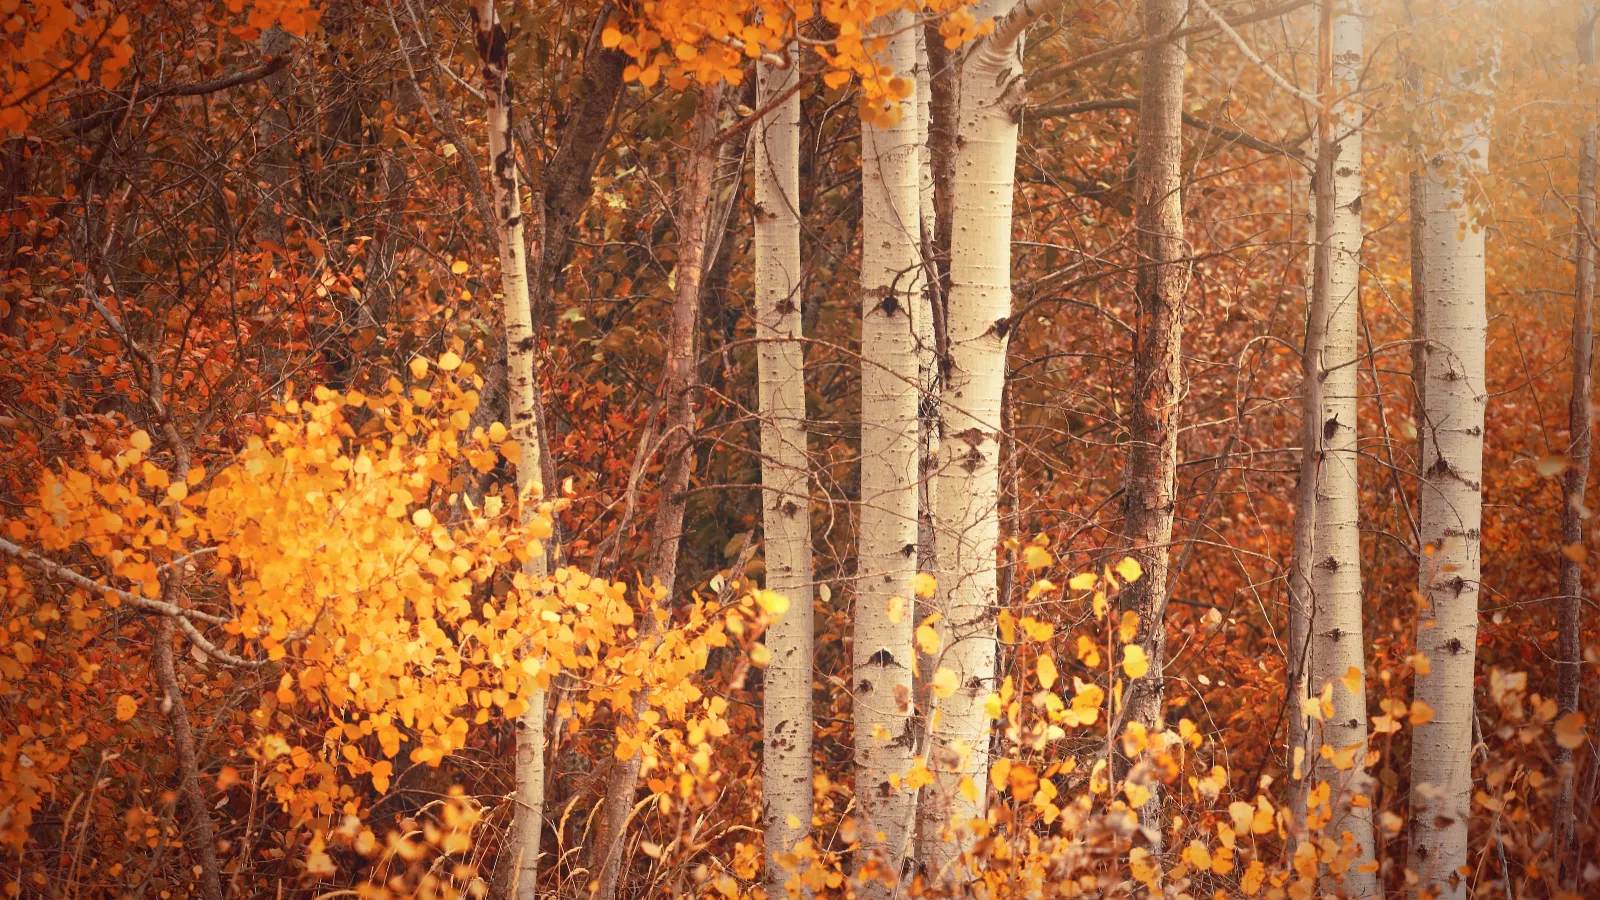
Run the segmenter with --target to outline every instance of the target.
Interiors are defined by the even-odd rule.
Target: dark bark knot
[[[886,649],[880,649],[871,655],[868,660],[868,665],[882,667],[902,667],[894,658],[891,652]]]

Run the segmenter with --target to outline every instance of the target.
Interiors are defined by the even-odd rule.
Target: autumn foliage
[[[1599,617],[1585,600],[1581,708],[1557,710],[1558,567],[1573,560],[1594,592],[1593,518],[1579,544],[1561,541],[1575,241],[1580,128],[1600,106],[1594,71],[1571,58],[1579,3],[1368,4],[1359,440],[1366,663],[1301,701],[1288,696],[1285,630],[1308,252],[1304,223],[1310,112],[1261,67],[1315,89],[1311,4],[1213,3],[1237,20],[1261,66],[1195,13],[1185,105],[1186,331],[1161,731],[1127,722],[1123,696],[1151,665],[1118,596],[1145,575],[1118,537],[1140,267],[1134,223],[1141,5],[1065,0],[1030,31],[1015,199],[1001,471],[997,673],[983,707],[991,723],[988,779],[958,788],[988,802],[955,887],[924,870],[889,871],[860,852],[850,661],[860,484],[860,132],[915,114],[918,78],[884,63],[883,16],[907,10],[938,61],[995,32],[985,5],[942,0],[685,0],[500,4],[517,115],[509,158],[487,159],[479,59],[466,3],[0,1],[0,888],[7,897],[480,897],[510,893],[516,718],[544,702],[548,721],[539,896],[589,897],[595,808],[620,760],[644,760],[625,838],[622,896],[763,897],[762,709],[767,629],[793,602],[765,588],[751,229],[757,63],[800,72],[803,315],[816,648],[811,840],[781,854],[796,896],[855,897],[870,880],[901,883],[901,896],[1331,898],[1361,854],[1337,829],[1340,794],[1284,746],[1289,716],[1332,717],[1336,692],[1366,690],[1370,744],[1319,749],[1334,771],[1370,773],[1376,871],[1388,894],[1416,889],[1406,868],[1412,732],[1436,713],[1411,690],[1432,661],[1417,651],[1419,420],[1413,387],[1409,183],[1449,118],[1494,108],[1493,170],[1468,193],[1489,245],[1488,403],[1468,885],[1472,897],[1600,897]],[[724,84],[710,190],[713,224],[700,309],[686,510],[671,590],[648,575],[662,488],[667,334],[679,278],[675,197],[689,164],[683,138],[702,85]],[[519,497],[490,185],[512,166],[526,195],[542,469]],[[914,721],[965,686],[947,666],[934,574],[889,609],[916,641]],[[1463,100],[1429,77],[1474,35],[1502,34],[1491,89]],[[891,789],[917,792],[957,765],[923,745]],[[1564,868],[1550,826],[1563,784],[1576,786],[1575,847]],[[1134,814],[1155,797],[1165,824],[1151,835]],[[917,235],[939,284],[938,234]],[[933,72],[934,102],[952,102],[952,85]]]

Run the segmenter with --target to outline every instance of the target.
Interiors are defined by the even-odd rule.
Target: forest
[[[0,890],[6,898],[628,900],[632,898],[1406,898],[1600,898],[1600,621],[1593,455],[1599,4],[1572,0],[0,0]]]

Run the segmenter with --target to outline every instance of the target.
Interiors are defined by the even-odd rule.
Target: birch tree
[[[720,218],[712,211],[712,178],[717,158],[717,121],[723,88],[722,81],[701,87],[689,131],[689,146],[675,211],[677,246],[675,289],[662,383],[665,418],[661,451],[663,466],[647,571],[652,587],[661,598],[670,599],[674,590],[692,460],[692,438],[695,427],[698,327],[702,287],[709,260],[709,227]],[[608,779],[593,838],[594,899],[615,900],[620,879],[626,824],[632,807],[643,756],[637,750],[629,759],[619,761]],[[657,641],[659,625],[654,615],[644,615],[639,626],[641,641]],[[619,727],[637,727],[648,699],[642,691],[635,695],[632,722],[619,722]]]
[[[755,284],[763,512],[767,588],[789,598],[788,612],[770,626],[765,637],[771,655],[764,682],[763,735],[763,795],[767,888],[770,896],[783,896],[790,874],[775,860],[808,836],[812,813],[812,579],[804,356],[802,338],[799,185],[799,94],[789,89],[798,81],[797,69],[760,62],[757,69],[758,108],[787,94],[757,127],[755,138]]]
[[[1575,277],[1572,340],[1573,375],[1569,403],[1569,446],[1563,484],[1561,539],[1564,546],[1578,549],[1562,553],[1560,573],[1560,605],[1558,610],[1557,687],[1558,714],[1575,717],[1579,710],[1582,669],[1582,612],[1584,598],[1580,549],[1584,546],[1585,495],[1592,454],[1593,341],[1594,337],[1593,306],[1596,258],[1595,231],[1597,156],[1597,130],[1592,110],[1583,110],[1584,122],[1578,158],[1578,192],[1573,236]],[[1564,886],[1571,888],[1570,879],[1577,864],[1574,801],[1576,786],[1572,749],[1558,746],[1556,761],[1561,768],[1556,814],[1554,848]],[[1576,40],[1579,61],[1586,71],[1594,65],[1594,42],[1597,11],[1590,11],[1579,29]]]
[[[914,308],[923,299],[917,120],[914,97],[892,109],[875,105],[862,108],[862,243],[861,458],[858,568],[852,666],[857,797],[861,812],[861,887],[866,896],[888,896],[888,884],[899,878],[909,835],[915,795],[902,786],[914,752],[912,688],[916,661],[911,610],[918,541],[918,373],[912,322]],[[873,30],[888,37],[884,63],[897,72],[911,74],[916,60],[910,13],[898,11],[875,20]]]
[[[1183,41],[1162,41],[1144,49],[1134,181],[1139,263],[1131,394],[1128,415],[1128,454],[1124,472],[1123,539],[1145,574],[1121,590],[1120,607],[1136,612],[1139,622],[1135,642],[1143,648],[1149,666],[1145,676],[1129,681],[1124,698],[1126,721],[1142,723],[1152,734],[1161,729],[1164,719],[1162,682],[1165,652],[1164,610],[1168,583],[1168,548],[1172,538],[1177,457],[1177,417],[1182,388],[1181,348],[1184,298],[1189,282],[1181,198],[1182,118],[1186,48]],[[1188,5],[1182,0],[1145,0],[1144,29],[1148,39],[1166,36],[1181,24]],[[1142,823],[1159,828],[1159,797],[1155,793],[1140,813]]]
[[[1315,448],[1315,502],[1309,513],[1314,521],[1313,558],[1310,574],[1313,603],[1309,636],[1311,692],[1330,701],[1311,730],[1311,787],[1325,782],[1330,788],[1327,835],[1337,841],[1347,831],[1357,851],[1342,879],[1346,897],[1378,897],[1370,805],[1352,805],[1357,796],[1371,798],[1370,781],[1366,774],[1367,727],[1358,475],[1358,362],[1362,171],[1361,107],[1353,98],[1361,75],[1363,55],[1363,20],[1351,10],[1332,17],[1331,2],[1320,28],[1326,34],[1324,104],[1315,183],[1319,223],[1316,256],[1320,347],[1307,347],[1310,377],[1319,384],[1317,409],[1306,410],[1311,419],[1307,452]]]
[[[541,482],[541,442],[537,432],[538,384],[535,378],[535,343],[528,277],[528,257],[512,126],[512,99],[507,77],[506,33],[500,26],[494,0],[476,0],[473,14],[486,106],[491,190],[503,299],[510,434],[521,450],[516,469],[520,521],[526,528],[534,519],[543,490]],[[512,895],[519,900],[535,899],[545,783],[545,693],[537,690],[528,697],[529,707],[516,722],[515,801],[512,846]],[[548,572],[544,553],[529,553],[523,569],[531,583],[538,584]],[[536,221],[534,235],[543,235]],[[537,242],[532,255],[537,259]]]
[[[995,686],[1001,408],[1011,316],[1011,235],[1018,125],[1026,95],[1022,61],[1023,36],[1027,27],[1054,7],[1055,3],[1000,1],[978,6],[978,18],[994,17],[997,27],[956,56],[957,118],[951,192],[952,221],[944,373],[938,404],[941,430],[934,493],[941,673],[934,677],[928,756],[934,779],[921,802],[922,861],[934,880],[958,880],[960,856],[973,847],[972,819],[983,819],[988,778],[989,721],[982,707]]]
[[[1418,876],[1417,890],[1447,899],[1467,896],[1468,826],[1472,789],[1471,765],[1482,505],[1483,422],[1487,395],[1484,364],[1487,331],[1484,233],[1476,219],[1466,185],[1487,170],[1489,127],[1487,114],[1463,66],[1443,79],[1450,92],[1445,113],[1453,116],[1444,146],[1428,161],[1422,206],[1423,226],[1425,348],[1419,531],[1424,553],[1420,564],[1417,652],[1427,659],[1416,675],[1415,699],[1432,717],[1413,726],[1408,867]]]

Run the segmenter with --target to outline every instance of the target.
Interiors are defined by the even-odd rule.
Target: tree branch
[[[1300,137],[1285,145],[1275,144],[1241,131],[1224,127],[1213,122],[1183,112],[1182,118],[1185,125],[1206,131],[1233,143],[1237,143],[1270,155],[1299,156],[1294,148],[1305,141],[1306,137]],[[1036,116],[1063,118],[1091,112],[1110,110],[1138,111],[1139,99],[1129,97],[1099,99],[1039,108],[1033,111]]]

